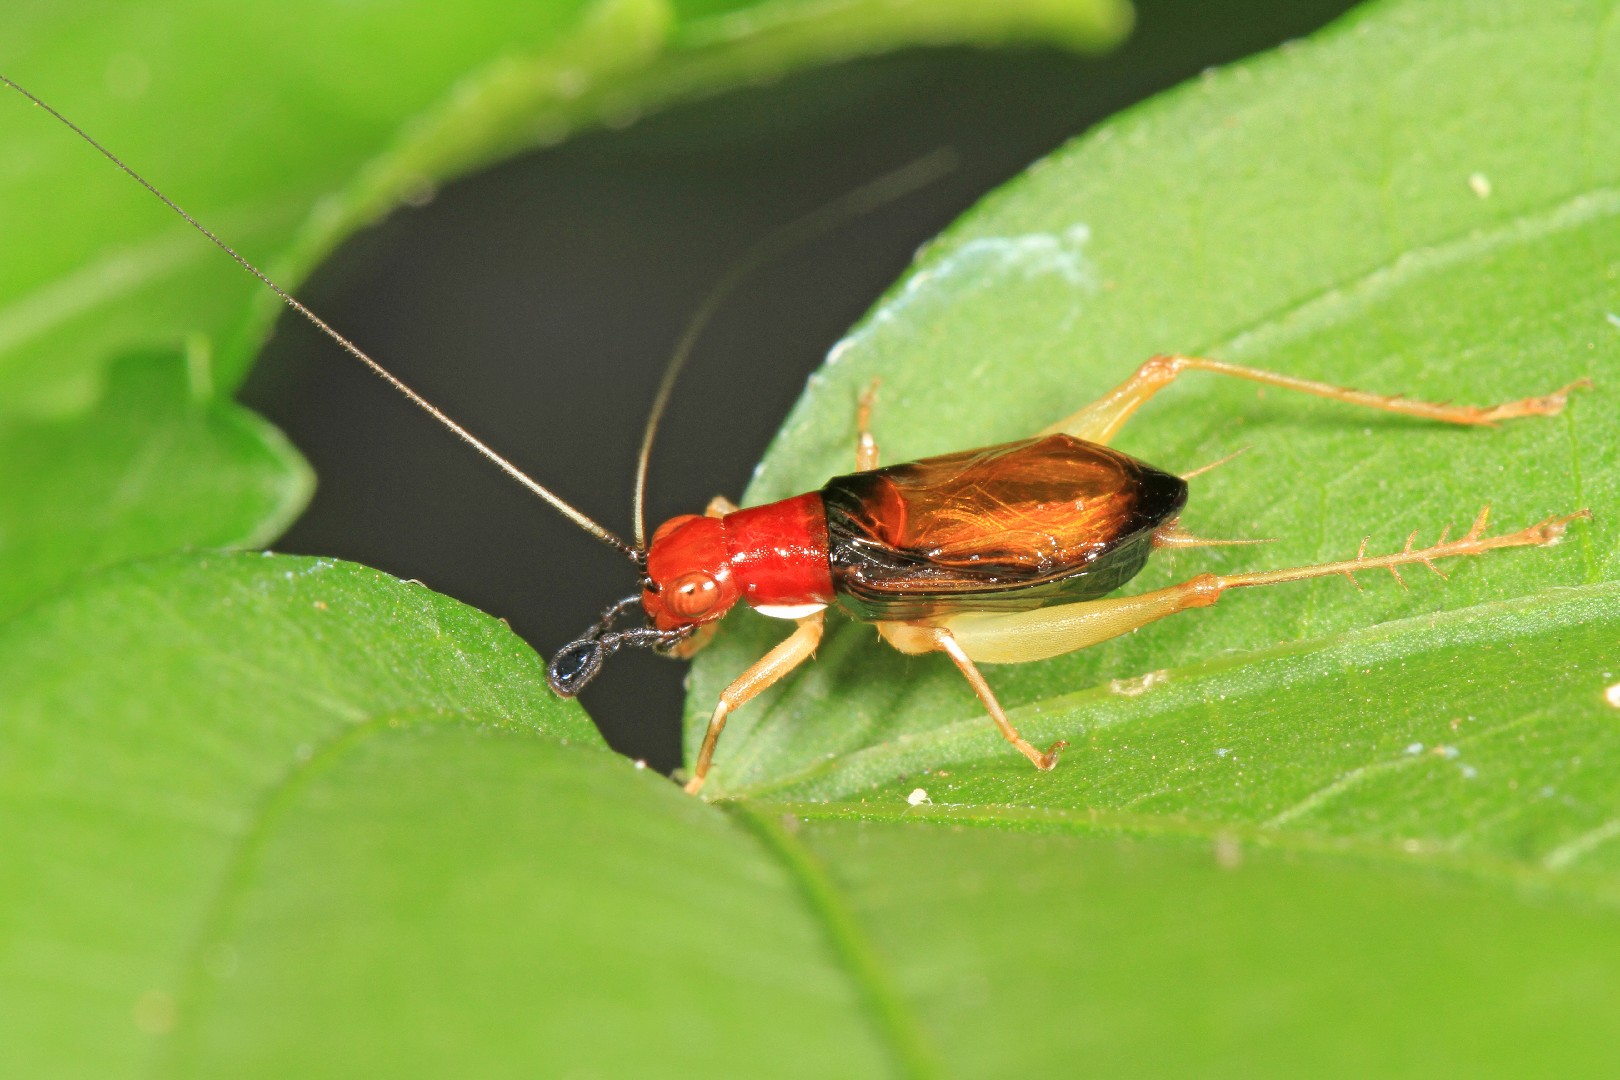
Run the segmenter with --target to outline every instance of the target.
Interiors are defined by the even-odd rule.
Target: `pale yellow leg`
[[[723,691],[712,716],[691,777],[685,787],[687,793],[696,794],[704,784],[718,739],[725,725],[728,714],[787,675],[814,653],[823,635],[824,612],[817,612],[799,620],[794,632],[748,669]]]
[[[879,463],[879,449],[870,430],[871,415],[880,380],[873,379],[858,400],[856,423],[857,428],[856,471],[868,471],[877,468]]]
[[[950,631],[942,627],[922,627],[899,623],[880,623],[876,625],[881,635],[900,651],[913,654],[935,651],[944,652],[953,661],[969,683],[1004,738],[1041,770],[1051,770],[1056,764],[1060,753],[1069,743],[1060,739],[1043,752],[1024,739],[1012,724],[993,692],[973,661],[956,641]]]
[[[1208,371],[1366,407],[1456,424],[1485,425],[1524,416],[1557,414],[1564,406],[1570,390],[1591,384],[1584,378],[1548,395],[1492,406],[1462,406],[1409,400],[1400,396],[1384,396],[1204,358],[1170,355],[1150,358],[1131,377],[1102,398],[1040,433],[1045,434],[1064,433],[1102,445],[1110,442],[1134,412],[1186,370]]]
[[[1063,655],[1131,631],[1153,621],[1190,608],[1211,606],[1228,589],[1266,585],[1341,574],[1355,582],[1356,572],[1386,568],[1400,580],[1399,565],[1421,564],[1440,574],[1433,561],[1444,558],[1478,555],[1499,548],[1545,545],[1559,540],[1572,520],[1589,517],[1588,511],[1548,519],[1512,534],[1486,537],[1487,507],[1465,537],[1447,542],[1445,532],[1434,546],[1414,550],[1415,532],[1402,551],[1382,556],[1365,556],[1366,540],[1356,558],[1338,562],[1261,572],[1222,575],[1204,574],[1177,585],[1133,596],[1108,598],[1009,614],[970,612],[941,619],[936,627],[908,626],[901,629],[922,636],[939,627],[946,628],[965,654],[980,663],[1022,663]],[[884,634],[904,652],[908,643]]]

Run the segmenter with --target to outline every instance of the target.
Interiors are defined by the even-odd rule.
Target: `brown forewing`
[[[833,579],[844,605],[866,619],[917,618],[946,611],[1031,607],[1104,595],[1135,576],[1150,553],[1152,531],[1177,513],[1186,500],[1185,482],[1115,450],[1065,435],[1053,435],[833,478],[821,491],[828,518]]]

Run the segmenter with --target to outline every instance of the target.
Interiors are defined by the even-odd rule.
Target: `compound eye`
[[[720,601],[720,587],[713,577],[700,571],[694,571],[679,576],[660,591],[660,597],[667,611],[678,618],[685,620],[697,620],[711,612]]]

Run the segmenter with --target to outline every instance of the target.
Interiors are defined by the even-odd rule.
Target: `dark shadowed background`
[[[866,182],[941,147],[956,152],[959,168],[921,192],[793,251],[746,282],[706,332],[666,420],[650,477],[649,527],[675,513],[699,512],[712,494],[738,498],[773,432],[828,349],[903,271],[913,251],[987,192],[1095,122],[1200,71],[1310,32],[1352,6],[1344,0],[1139,0],[1136,34],[1113,57],[1089,61],[1055,51],[926,51],[840,66],[666,112],[619,131],[595,132],[446,187],[424,206],[402,212],[348,242],[301,291],[312,307],[469,428],[598,520],[628,537],[632,469],[645,413],[672,344],[715,281],[762,235]],[[506,619],[544,655],[578,634],[611,602],[636,590],[631,566],[512,483],[303,324],[285,316],[241,397],[282,427],[312,461],[321,482],[312,506],[276,549],[341,556],[417,580]],[[666,772],[679,764],[682,665],[638,652],[620,654],[582,699],[613,747]],[[1122,372],[1142,357],[1115,357]]]

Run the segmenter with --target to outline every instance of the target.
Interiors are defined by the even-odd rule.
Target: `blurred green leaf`
[[[887,1052],[862,1010],[863,990],[838,967],[792,876],[719,813],[607,751],[582,711],[549,693],[538,658],[500,623],[426,589],[348,564],[255,554],[169,559],[109,572],[0,627],[0,685],[5,687],[0,753],[0,859],[8,881],[0,910],[0,1074],[22,1077],[215,1076],[564,1075],[576,1069],[630,1076],[662,1059],[721,1075],[882,1075]]]
[[[219,9],[165,0],[155,4],[15,5],[0,15],[6,74],[41,94],[289,288],[347,235],[441,183],[507,154],[557,141],[586,126],[627,123],[645,110],[810,64],[915,43],[1041,40],[1100,50],[1128,29],[1125,0],[1024,0],[990,7],[964,2],[896,6],[874,0],[851,3],[631,0],[367,6],[332,0]],[[188,548],[266,543],[284,529],[309,493],[308,469],[272,432],[232,409],[235,450],[177,444],[173,406],[102,389],[106,367],[131,349],[190,349],[195,357],[191,430],[199,431],[206,397],[227,395],[239,381],[282,304],[177,218],[56,123],[8,91],[0,108],[0,141],[8,149],[0,182],[0,438],[0,553],[9,560],[0,584],[0,617],[72,575],[123,559]],[[255,455],[244,445],[248,427],[265,446]]]
[[[1049,835],[911,824],[806,823],[798,841],[824,864],[853,917],[878,944],[884,968],[948,1076],[1446,1077],[1599,1076],[1610,1070],[1620,926],[1613,910],[1553,890],[1491,887],[1434,869],[1420,856],[1395,865],[1342,852],[1246,846],[1230,839],[1189,843],[1161,835],[1124,838],[1095,834],[1083,823],[1054,827]]]
[[[88,414],[64,420],[0,420],[0,476],[6,480],[0,513],[0,620],[71,579],[120,561],[193,547],[247,547],[269,543],[303,507],[313,480],[302,459],[277,430],[247,410],[208,394],[207,358],[200,348],[189,355],[133,356],[111,372],[104,399]]]
[[[391,4],[382,7],[322,0],[223,9],[167,0],[140,5],[36,4],[1,15],[10,76],[45,97],[290,288],[347,233],[449,179],[523,148],[554,142],[583,127],[625,123],[661,105],[816,63],[918,43],[1051,41],[1096,51],[1120,39],[1131,19],[1125,0],[1019,0],[987,6],[966,0],[898,5],[875,0],[829,5],[809,0],[548,0],[542,3]],[[0,410],[84,403],[110,353],[134,344],[169,343],[194,330],[221,341],[220,388],[235,386],[278,308],[276,301],[64,130],[13,99],[0,112],[9,165],[0,178],[0,204],[21,208],[0,223]]]

